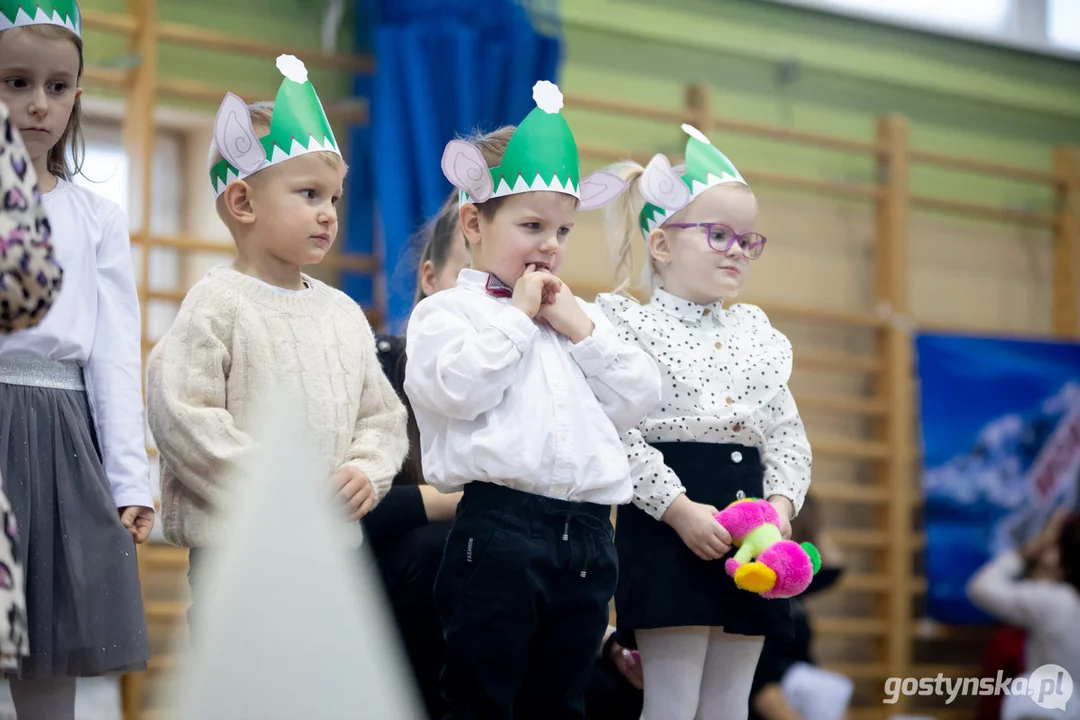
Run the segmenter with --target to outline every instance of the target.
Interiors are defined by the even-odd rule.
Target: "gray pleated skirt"
[[[84,677],[146,669],[149,650],[135,545],[128,530],[121,524],[103,468],[80,368],[75,364],[0,359],[0,475],[19,528],[18,558],[24,568],[30,653],[13,675],[23,678]]]

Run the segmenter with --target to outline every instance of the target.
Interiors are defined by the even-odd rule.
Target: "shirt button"
[[[731,405],[735,402],[733,398],[729,396],[725,398],[725,402],[727,405]]]
[[[738,451],[734,451],[731,455],[731,460],[736,464],[741,462],[743,458],[742,454]]]
[[[567,435],[564,433],[559,432],[557,436],[557,440],[560,442],[566,442],[567,440]]]
[[[739,432],[743,429],[741,423],[736,423],[732,428],[734,432]]]
[[[703,316],[707,316],[710,314],[710,310],[709,308],[705,308],[703,311]]]
[[[561,488],[554,488],[552,493],[554,497],[559,498],[564,497],[565,491]]]
[[[720,349],[722,348],[722,344],[720,341],[716,341],[718,342],[715,342],[714,346],[716,349]]]

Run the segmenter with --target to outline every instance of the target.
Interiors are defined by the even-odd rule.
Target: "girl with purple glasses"
[[[765,498],[778,510],[785,538],[810,485],[811,451],[796,405],[787,387],[792,365],[792,346],[757,307],[743,304],[724,306],[745,284],[753,261],[761,257],[767,239],[753,229],[759,212],[755,196],[732,163],[698,130],[687,125],[686,165],[674,170],[664,155],[656,155],[645,169],[630,161],[611,169],[629,183],[629,190],[608,208],[607,230],[617,258],[617,290],[596,299],[623,339],[640,345],[658,362],[664,377],[662,402],[636,427],[624,435],[634,486],[633,502],[619,508],[616,529],[620,571],[615,598],[619,643],[640,651],[644,680],[644,720],[693,720],[697,718],[746,718],[752,680],[765,637],[787,637],[794,631],[790,600],[765,598],[737,588],[723,567],[733,540],[713,515],[738,498]],[[631,249],[644,238],[648,249],[643,281],[651,300],[643,305],[626,295],[632,262]]]

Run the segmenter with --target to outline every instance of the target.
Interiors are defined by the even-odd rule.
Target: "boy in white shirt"
[[[419,302],[408,325],[405,387],[419,426],[425,480],[445,493],[464,489],[436,584],[436,603],[443,621],[447,652],[441,684],[451,708],[447,718],[584,718],[584,685],[604,632],[617,574],[609,506],[629,502],[633,493],[622,438],[660,399],[660,375],[654,362],[642,350],[620,342],[603,314],[575,297],[557,276],[577,209],[598,207],[620,195],[626,185],[611,174],[597,173],[579,182],[577,145],[561,114],[562,96],[552,83],[542,82],[533,87],[537,106],[514,132],[502,153],[488,141],[451,141],[443,157],[443,172],[462,193],[461,224],[470,246],[473,268],[460,271],[457,286]]]

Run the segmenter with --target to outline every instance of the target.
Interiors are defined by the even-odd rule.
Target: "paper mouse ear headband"
[[[235,94],[228,93],[219,108],[214,124],[214,142],[223,159],[210,169],[210,181],[216,196],[220,196],[231,182],[248,177],[268,167],[311,152],[331,152],[342,155],[320,100],[310,80],[304,63],[290,54],[277,57],[277,67],[284,77],[275,100],[269,133],[260,139],[255,132],[247,104]]]
[[[639,215],[639,226],[645,237],[711,187],[724,183],[733,182],[749,185],[728,158],[722,152],[712,145],[706,136],[692,126],[683,123],[682,129],[689,136],[685,150],[686,166],[683,175],[679,176],[665,156],[659,153],[650,161],[639,181],[639,188],[645,203]]]
[[[480,150],[465,140],[452,140],[445,148],[442,160],[442,170],[447,179],[459,190],[461,203],[482,202],[492,198],[537,191],[553,191],[567,194],[579,199],[580,209],[587,210],[602,207],[626,190],[627,184],[611,172],[598,171],[579,180],[579,158],[575,139],[560,111],[563,105],[563,97],[557,86],[547,80],[534,84],[533,95],[536,106],[517,127],[508,144],[500,165],[495,168],[489,168]]]
[[[81,37],[82,24],[80,11],[76,0],[0,0],[0,31],[7,30],[12,28],[46,24],[64,27],[77,36]]]

